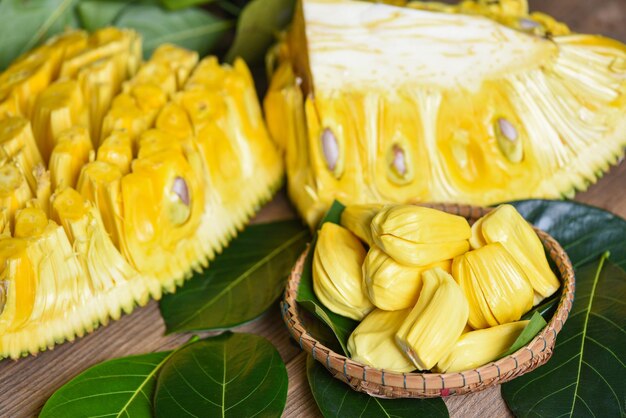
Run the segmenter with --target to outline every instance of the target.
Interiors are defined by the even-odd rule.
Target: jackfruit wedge
[[[455,202],[484,205],[530,197],[555,198],[573,195],[576,190],[584,190],[623,155],[626,138],[626,45],[600,36],[572,34],[566,26],[543,14],[529,13],[526,0],[466,1],[457,6],[426,2],[393,2],[397,5],[349,0],[299,0],[294,20],[284,42],[274,50],[270,60],[277,63],[264,104],[270,131],[285,154],[290,194],[298,209],[312,226],[335,198],[346,204],[360,203],[424,201]]]
[[[266,130],[250,73],[241,59],[231,66],[219,64],[213,56],[198,62],[198,54],[169,44],[158,47],[150,60],[141,63],[141,38],[133,31],[106,27],[89,35],[81,30],[63,34],[23,56],[0,76],[0,357],[20,357],[77,337],[153,298],[159,299],[164,291],[172,291],[194,272],[202,269],[235,236],[262,203],[268,200],[281,183],[283,171],[280,155]]]

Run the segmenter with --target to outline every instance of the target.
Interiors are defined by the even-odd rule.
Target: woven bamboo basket
[[[475,369],[446,374],[413,372],[409,373],[392,372],[367,366],[335,352],[316,340],[307,330],[303,321],[302,309],[296,302],[296,298],[302,271],[309,248],[300,256],[290,275],[282,304],[282,316],[292,337],[299,343],[300,347],[328,369],[334,377],[348,384],[355,390],[380,398],[424,398],[466,394],[509,381],[516,377],[531,371],[547,362],[551,356],[557,336],[568,316],[574,299],[575,283],[574,271],[568,256],[558,242],[548,234],[538,229],[534,228],[557,267],[562,285],[560,300],[556,311],[547,325],[529,344],[510,355]],[[465,205],[437,204],[424,204],[427,206],[465,217],[471,223],[488,213],[492,209]]]

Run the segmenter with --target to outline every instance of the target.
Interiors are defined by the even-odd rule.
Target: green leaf
[[[41,0],[35,1],[13,0],[1,0],[0,5],[0,47],[2,51],[0,55],[0,69],[4,69],[19,56],[37,45],[49,37],[75,25],[73,10],[76,0]]]
[[[135,418],[152,416],[152,399],[156,383],[156,376],[159,370],[171,355],[172,351],[147,354],[111,360],[101,363],[86,370],[53,394],[46,403],[39,416],[41,418],[73,418],[83,416],[109,416],[118,417],[127,416]]]
[[[606,251],[611,251],[611,260],[622,268],[626,270],[626,221],[604,210],[583,204],[566,201],[536,200],[527,200],[512,203],[525,218],[536,226],[552,235],[565,249],[575,268],[597,259]]]
[[[103,1],[93,0],[86,0],[78,3],[77,8],[77,12],[83,27],[89,31],[93,31],[110,25],[114,23],[116,19],[128,4],[129,2],[122,0]]]
[[[502,395],[513,412],[519,417],[544,416],[548,417],[577,416],[616,417],[625,416],[626,382],[626,325],[626,273],[613,263],[606,261],[606,254],[600,260],[580,268],[577,273],[576,299],[568,319],[558,337],[552,358],[547,364],[502,386]]]
[[[161,0],[161,4],[168,9],[173,10],[177,10],[200,5],[212,3],[215,0]]]
[[[209,330],[229,328],[251,320],[262,314],[283,292],[286,278],[310,238],[309,232],[297,219],[266,224],[252,225],[231,242],[228,248],[202,274],[197,274],[175,293],[165,295],[160,303],[160,308],[168,333],[195,330]]]
[[[304,264],[297,296],[296,300],[299,304],[324,322],[333,332],[342,349],[344,354],[348,354],[347,347],[347,342],[350,335],[358,324],[358,322],[346,317],[334,313],[324,306],[314,293],[312,274],[312,261],[317,238],[317,234],[313,240],[311,247]],[[328,222],[339,224],[342,212],[346,208],[340,202],[335,201],[320,223],[320,228],[323,223]]]
[[[116,21],[116,26],[135,29],[143,36],[144,57],[149,57],[158,46],[164,43],[172,43],[196,51],[202,56],[210,52],[227,30],[233,26],[233,22],[222,20],[208,12],[198,8],[188,8],[176,11],[169,11],[157,5],[141,4],[134,4],[126,7]]]
[[[555,312],[562,293],[558,291],[551,296],[547,298],[541,303],[523,315],[522,320],[529,320],[536,314],[534,313],[539,313],[544,319],[549,320]]]
[[[502,358],[514,353],[531,342],[535,337],[543,328],[547,326],[547,322],[539,312],[535,312],[531,317],[530,321],[516,340],[511,346],[501,357]]]
[[[380,399],[354,390],[346,384],[332,377],[324,367],[310,356],[307,357],[307,377],[314,398],[321,412],[325,418],[338,417],[370,417],[374,418],[383,417],[406,418],[425,417],[433,418],[449,416],[446,406],[442,398],[420,399]]]
[[[181,349],[173,355],[160,372],[154,400],[155,413],[156,417],[208,416],[213,417],[280,417],[286,403],[288,380],[286,368],[277,350],[265,339],[255,335],[226,333],[216,337],[205,339]]]
[[[269,47],[276,42],[278,33],[285,28],[292,18],[295,2],[294,0],[253,0],[244,8],[239,17],[235,39],[226,57],[227,61],[231,62],[239,56],[252,65],[263,61]]]

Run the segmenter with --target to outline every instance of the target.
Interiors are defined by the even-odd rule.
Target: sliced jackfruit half
[[[282,182],[282,160],[265,127],[251,76],[243,61],[237,60],[233,66],[220,65],[214,57],[199,61],[198,54],[169,44],[158,47],[149,62],[141,62],[141,39],[134,31],[106,28],[89,35],[79,30],[63,34],[17,60],[0,78],[0,357],[18,357],[79,336],[153,298],[159,299],[164,291],[172,291],[196,270],[201,270],[237,233],[262,203],[269,199]]]
[[[284,41],[271,54],[268,61],[277,63],[264,104],[270,131],[285,154],[290,196],[309,224],[314,224],[334,198],[346,203],[426,201],[461,202],[481,205],[530,197],[555,198],[569,196],[596,181],[623,153],[626,142],[626,45],[600,36],[572,34],[566,26],[541,13],[529,13],[526,0],[466,1],[457,6],[426,2],[411,2],[401,6],[348,0],[300,0],[293,23]]]

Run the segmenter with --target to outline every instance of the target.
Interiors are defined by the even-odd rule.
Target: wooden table
[[[164,336],[164,325],[158,310],[158,304],[154,302],[87,336],[58,346],[53,350],[16,361],[6,360],[0,362],[0,417],[28,417],[37,414],[49,396],[57,389],[79,373],[90,366],[111,358],[174,348],[188,339],[190,335],[178,335]],[[253,323],[237,328],[236,332],[252,332],[266,337],[276,346],[287,366],[290,382],[285,417],[314,417],[320,414],[309,390],[305,370],[305,356],[289,337],[276,305],[262,317]],[[535,10],[541,9],[562,19],[580,32],[603,33],[626,42],[626,0],[555,0],[549,1],[531,0]],[[626,163],[622,163],[588,191],[577,196],[576,200],[598,206],[626,218]],[[456,397],[447,398],[446,403],[452,417],[503,417],[511,415],[500,395],[500,387],[495,387],[479,393]],[[285,196],[282,192],[258,214],[255,223],[295,216]]]

